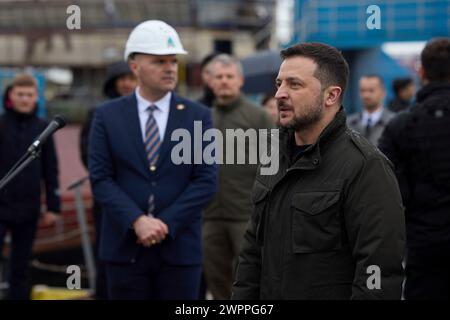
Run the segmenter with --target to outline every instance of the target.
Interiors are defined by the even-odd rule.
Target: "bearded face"
[[[323,115],[324,109],[323,93],[320,82],[314,75],[317,65],[313,60],[301,56],[289,58],[283,61],[277,79],[277,91],[276,96],[279,114],[279,126],[296,130],[309,127],[320,121]]]

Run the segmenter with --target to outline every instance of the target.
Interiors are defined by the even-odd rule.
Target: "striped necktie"
[[[149,110],[149,115],[146,123],[145,130],[145,147],[149,164],[149,166],[155,165],[158,159],[161,142],[159,134],[159,130],[157,124],[153,115],[154,110],[157,108],[155,105],[151,105],[146,109]]]
[[[149,113],[145,128],[145,147],[149,164],[149,169],[156,164],[158,159],[161,142],[159,131],[157,124],[153,115],[154,110],[157,108],[155,105],[150,105],[147,109]],[[153,214],[155,207],[155,202],[154,195],[150,194],[148,201],[148,210],[147,212],[149,216],[153,216]]]
[[[366,126],[365,129],[364,135],[367,139],[370,136],[372,128],[372,121],[370,115],[367,120]]]

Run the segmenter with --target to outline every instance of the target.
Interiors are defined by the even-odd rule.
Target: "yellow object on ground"
[[[90,299],[91,295],[90,291],[86,290],[70,290],[66,288],[57,288],[49,287],[45,285],[36,285],[32,287],[31,298],[33,300],[70,300],[79,299],[81,300],[86,299]]]

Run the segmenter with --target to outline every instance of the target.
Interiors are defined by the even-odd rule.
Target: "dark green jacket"
[[[285,129],[280,130],[280,170],[276,175],[268,176],[258,174],[253,189],[253,198],[255,210],[246,233],[239,261],[236,280],[233,287],[233,299],[400,299],[403,276],[402,260],[405,242],[404,217],[401,195],[389,160],[359,134],[347,128],[345,114],[342,109],[322,133],[317,142],[309,147],[295,163],[290,163],[290,150],[294,140],[292,131]],[[376,267],[381,271],[380,281],[381,289],[369,289],[375,285]]]
[[[248,221],[253,211],[253,204],[251,200],[251,191],[255,178],[259,163],[249,164],[249,155],[250,147],[257,148],[258,144],[255,139],[250,146],[248,138],[244,147],[235,140],[234,147],[234,164],[225,164],[228,151],[224,146],[223,155],[224,164],[219,166],[219,181],[218,191],[210,204],[204,213],[204,219],[211,220]],[[231,145],[231,140],[226,138],[226,129],[241,129],[245,131],[249,129],[269,129],[275,127],[266,111],[261,107],[254,104],[241,95],[239,98],[229,105],[220,105],[215,103],[212,110],[214,127],[220,131],[224,137],[223,142],[223,146]],[[245,150],[245,164],[237,164],[237,153]]]

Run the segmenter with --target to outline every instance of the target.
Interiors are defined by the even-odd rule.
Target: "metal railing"
[[[88,281],[90,289],[95,293],[95,285],[96,271],[95,260],[93,252],[89,235],[89,231],[87,222],[85,206],[82,197],[81,188],[85,182],[89,179],[89,177],[85,177],[70,185],[67,189],[74,192],[75,198],[77,216],[80,230],[81,240],[84,258],[88,275]]]

